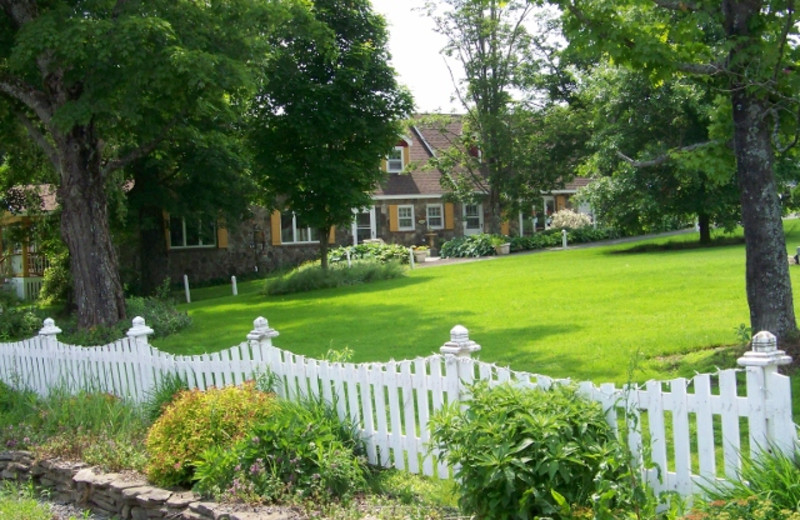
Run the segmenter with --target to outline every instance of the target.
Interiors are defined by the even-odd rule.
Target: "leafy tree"
[[[781,337],[794,332],[796,324],[775,170],[775,159],[796,143],[799,84],[797,34],[797,14],[793,1],[774,0],[552,0],[563,8],[565,33],[575,54],[596,56],[601,52],[614,61],[648,73],[656,82],[675,76],[691,77],[719,91],[721,101],[708,129],[710,139],[733,143],[746,245],[746,277],[751,326],[755,330],[768,330]]]
[[[275,51],[265,66],[264,75],[270,81],[256,96],[253,113],[252,146],[255,152],[256,177],[273,201],[296,211],[306,225],[319,231],[322,266],[327,267],[328,234],[333,226],[349,224],[353,219],[352,209],[370,204],[370,195],[382,178],[381,161],[397,143],[401,135],[400,121],[413,107],[410,94],[396,84],[394,71],[388,64],[386,21],[372,10],[368,0],[316,0],[309,20],[306,14],[298,12],[273,40]]]
[[[109,230],[109,187],[122,186],[121,168],[149,154],[192,114],[203,113],[209,117],[226,109],[247,84],[246,61],[255,57],[252,45],[259,33],[280,24],[274,17],[274,4],[248,0],[221,2],[107,0],[71,1],[0,0],[0,113],[11,112],[46,156],[58,189],[61,212],[61,235],[68,246],[80,327],[114,323],[125,315],[117,258]]]
[[[669,228],[675,224],[697,219],[702,243],[710,242],[710,225],[715,222],[731,230],[739,220],[738,188],[735,182],[733,156],[726,144],[709,141],[710,114],[714,111],[713,97],[704,86],[677,79],[662,82],[654,86],[644,74],[606,65],[593,69],[581,97],[592,101],[594,118],[594,133],[591,141],[597,151],[582,167],[595,175],[610,175],[610,179],[587,186],[582,195],[605,223],[627,233],[650,232]]]
[[[550,168],[542,168],[542,156],[536,153],[541,150],[542,122],[549,117],[547,110],[533,110],[520,100],[541,85],[543,71],[553,68],[552,57],[554,50],[544,21],[540,21],[543,32],[533,35],[528,30],[538,13],[529,2],[522,0],[446,0],[442,2],[428,2],[425,9],[435,22],[437,30],[449,40],[442,52],[463,67],[465,78],[457,87],[456,95],[465,111],[463,130],[453,140],[453,146],[432,162],[446,174],[442,181],[458,198],[468,200],[485,195],[491,212],[490,232],[499,233],[503,215],[521,204],[528,207],[541,192],[553,188],[559,176]]]

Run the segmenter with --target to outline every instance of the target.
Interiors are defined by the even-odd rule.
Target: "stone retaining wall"
[[[58,459],[36,461],[30,452],[22,451],[0,452],[0,479],[13,480],[26,482],[30,480],[50,491],[50,500],[63,504],[73,504],[100,514],[124,520],[285,520],[300,518],[299,513],[281,508],[234,506],[204,501],[195,493],[188,491],[171,491],[151,486],[140,476],[134,474],[102,473],[96,468],[80,462],[69,462]]]

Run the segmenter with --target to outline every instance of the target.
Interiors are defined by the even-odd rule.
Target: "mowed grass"
[[[480,359],[548,376],[618,383],[689,375],[719,367],[732,367],[739,353],[737,327],[750,322],[745,292],[745,250],[742,244],[689,249],[637,252],[638,243],[522,254],[411,271],[404,278],[362,286],[275,297],[262,296],[263,280],[239,284],[239,296],[232,297],[229,285],[195,290],[192,304],[180,305],[192,315],[194,325],[177,335],[153,342],[158,348],[175,353],[188,354],[219,350],[243,342],[255,318],[263,315],[280,334],[273,344],[293,352],[319,358],[329,350],[352,349],[354,361],[383,361],[429,355],[449,339],[449,330],[458,323],[469,329],[471,339],[481,344]],[[786,221],[787,245],[792,254],[800,240],[800,220]],[[696,233],[646,242],[696,242]],[[794,287],[800,282],[800,267],[790,267]]]

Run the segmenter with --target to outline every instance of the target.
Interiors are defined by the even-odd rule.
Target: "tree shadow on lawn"
[[[371,306],[367,314],[362,306],[342,304],[321,309],[309,302],[299,306],[293,306],[294,319],[288,320],[281,326],[282,317],[278,311],[270,322],[282,335],[274,341],[276,345],[292,352],[318,358],[324,356],[328,350],[342,350],[347,348],[353,351],[353,362],[413,359],[438,353],[441,346],[450,339],[450,331],[457,324],[469,329],[470,339],[483,346],[478,356],[484,361],[506,363],[520,361],[511,369],[525,371],[537,365],[543,353],[523,346],[534,340],[538,343],[550,336],[574,330],[573,325],[538,325],[526,327],[484,329],[481,325],[481,312],[461,312],[456,317],[444,310],[428,311],[425,307],[387,302]],[[560,362],[574,364],[578,359],[566,360],[562,355]],[[305,316],[298,320],[297,314]]]
[[[714,238],[711,243],[707,243],[703,244],[698,241],[688,241],[672,240],[660,243],[650,243],[638,244],[633,246],[609,250],[606,254],[611,255],[626,255],[661,252],[675,252],[691,250],[701,250],[730,247],[738,247],[744,245],[744,237],[733,236],[735,237],[722,237]]]

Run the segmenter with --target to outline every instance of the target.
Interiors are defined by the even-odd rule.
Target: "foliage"
[[[452,239],[442,244],[440,251],[440,256],[444,258],[478,257],[495,255],[495,245],[509,241],[501,236],[482,233],[481,234],[458,237]]]
[[[282,277],[269,280],[266,284],[264,292],[269,295],[280,295],[322,289],[356,285],[397,278],[404,275],[405,270],[399,262],[393,261],[384,264],[374,260],[359,260],[352,263],[350,267],[344,262],[335,263],[328,269],[324,269],[318,264],[314,263],[302,266]]]
[[[279,402],[269,420],[258,423],[238,442],[230,449],[219,445],[203,453],[197,468],[195,489],[206,495],[236,499],[278,501],[296,497],[317,502],[326,502],[337,499],[345,500],[366,489],[367,470],[361,443],[352,427],[340,421],[334,409],[320,401],[293,402],[284,400]]]
[[[529,236],[515,236],[510,238],[511,248],[512,252],[535,250],[549,248],[560,247],[563,243],[561,229],[551,229],[535,233]],[[568,244],[573,244],[586,243],[619,238],[620,234],[616,230],[609,228],[603,228],[584,227],[575,229],[569,229],[567,235],[567,240]]]
[[[267,80],[253,102],[254,116],[250,134],[256,167],[255,173],[271,202],[294,212],[302,224],[317,230],[326,237],[332,226],[351,224],[352,209],[371,205],[370,194],[382,179],[381,161],[397,143],[402,132],[399,121],[414,109],[410,94],[397,84],[394,71],[389,64],[388,37],[385,20],[374,12],[368,0],[316,0],[310,13],[296,13],[275,39],[263,72]],[[320,240],[322,268],[327,267],[327,241]]]
[[[483,381],[470,389],[471,395],[466,410],[456,403],[438,413],[431,420],[433,446],[440,450],[449,464],[457,467],[456,476],[460,483],[460,507],[465,513],[482,518],[531,518],[548,515],[558,518],[563,505],[590,507],[607,514],[629,504],[633,491],[626,488],[628,480],[627,455],[624,447],[618,442],[599,405],[580,397],[575,389],[557,386],[549,390],[521,388],[506,384],[491,388]]]
[[[739,193],[734,176],[735,167],[730,149],[722,142],[712,141],[709,135],[710,118],[715,108],[714,92],[707,85],[697,84],[684,77],[652,84],[646,73],[603,63],[586,73],[586,87],[580,94],[583,104],[591,109],[595,131],[591,139],[593,154],[582,166],[583,170],[595,176],[603,176],[597,185],[589,185],[581,190],[583,199],[589,203],[602,223],[630,232],[650,232],[663,229],[673,223],[698,221],[702,229],[701,240],[710,241],[709,226],[715,224],[731,229],[739,219]]]
[[[182,376],[176,373],[167,373],[160,378],[155,387],[147,396],[145,401],[142,406],[142,412],[145,418],[148,423],[154,423],[161,415],[164,411],[182,391],[188,390],[188,385]]]
[[[12,520],[51,520],[54,518],[48,507],[37,500],[36,492],[32,485],[23,485],[19,483],[10,481],[0,481],[0,518]]]
[[[374,260],[381,263],[394,262],[405,264],[409,264],[409,256],[407,247],[397,244],[364,243],[353,246],[341,246],[332,250],[328,254],[329,262],[332,264],[347,261],[347,252],[349,252],[351,260]]]
[[[247,68],[255,63],[264,35],[281,26],[280,10],[283,3],[246,1],[221,4],[164,1],[119,3],[89,2],[76,9],[73,1],[26,1],[13,8],[8,3],[0,13],[0,67],[4,72],[0,81],[0,116],[13,127],[3,137],[14,135],[13,145],[21,140],[36,143],[47,166],[24,171],[26,184],[49,182],[63,189],[59,190],[63,239],[69,249],[80,328],[112,324],[124,317],[124,300],[116,253],[110,235],[109,202],[122,191],[126,178],[120,169],[154,151],[160,142],[179,136],[199,143],[213,120],[218,131],[232,133],[235,116],[245,105],[242,101],[255,81]],[[69,71],[65,74],[51,74],[54,70]]]
[[[49,258],[50,264],[45,270],[43,274],[43,279],[42,288],[40,292],[40,299],[42,304],[53,304],[61,302],[65,302],[69,305],[72,299],[73,286],[72,277],[69,268],[69,252],[62,251]]]
[[[126,468],[141,469],[144,465],[144,440],[146,424],[138,408],[110,394],[91,391],[81,391],[74,395],[69,392],[66,385],[51,390],[47,397],[41,398],[32,392],[15,390],[0,382],[0,448],[32,450],[38,457],[60,457],[81,460],[113,471]]]
[[[269,421],[275,409],[275,395],[258,391],[252,382],[238,387],[231,386],[219,389],[211,387],[204,391],[192,390],[181,392],[152,426],[147,435],[146,444],[149,457],[146,470],[149,479],[157,485],[168,487],[179,485],[187,486],[191,484],[194,474],[196,462],[204,451],[216,445],[226,450],[257,423]]]
[[[15,294],[7,290],[0,290],[0,341],[12,341],[31,337],[36,335],[42,326],[42,322],[45,317],[43,313],[33,305],[29,305],[22,302],[17,298]]]
[[[569,209],[563,209],[553,214],[551,223],[552,227],[559,229],[580,229],[591,225],[591,220],[588,215]]]
[[[151,297],[147,298],[137,297],[131,297],[126,300],[126,311],[129,317],[140,316],[144,318],[147,325],[152,328],[154,332],[151,337],[164,337],[178,332],[191,324],[191,319],[185,311],[179,311],[171,301]]]
[[[191,324],[191,319],[185,311],[179,311],[172,302],[151,297],[131,297],[126,300],[126,311],[129,316],[139,316],[144,318],[146,325],[154,329],[151,338],[165,337],[179,331]],[[58,324],[64,331],[60,336],[61,340],[71,344],[87,346],[98,346],[110,343],[124,337],[131,326],[131,321],[125,319],[111,326],[100,326],[81,330],[73,320]]]
[[[425,9],[437,29],[447,40],[443,52],[445,58],[455,61],[464,72],[464,80],[454,85],[464,113],[457,121],[450,117],[434,118],[424,123],[435,127],[451,146],[438,151],[430,163],[444,173],[442,180],[444,186],[462,201],[473,201],[477,192],[487,193],[486,203],[492,216],[488,224],[491,233],[500,233],[501,214],[521,204],[528,207],[545,191],[552,189],[564,172],[553,164],[569,162],[548,160],[550,155],[564,159],[551,143],[571,143],[574,139],[541,139],[546,132],[550,138],[561,133],[561,129],[574,135],[580,124],[558,128],[559,117],[551,119],[549,125],[542,124],[549,118],[546,110],[532,110],[523,102],[514,99],[514,95],[533,97],[532,89],[539,75],[559,60],[553,59],[554,43],[560,39],[553,36],[554,24],[548,22],[543,10],[524,0],[448,0],[440,2],[427,1]]]
[[[682,2],[651,2],[643,0],[550,0],[562,8],[563,33],[569,42],[568,53],[584,62],[606,60],[642,73],[655,86],[686,77],[703,95],[710,93],[713,97],[710,110],[697,119],[708,140],[685,140],[722,149],[732,145],[741,204],[741,223],[746,230],[746,287],[751,325],[756,330],[769,330],[781,338],[797,329],[788,264],[785,255],[774,254],[786,248],[782,232],[782,210],[776,171],[784,160],[796,163],[799,95],[798,48],[796,44],[798,11],[782,0],[747,1],[730,0],[720,9],[720,3],[702,0],[689,5]],[[678,142],[668,155],[679,154],[690,147]]]
[[[709,500],[698,503],[694,510],[702,513],[695,518],[700,519],[722,518],[726,514],[731,518],[742,518],[785,519],[800,520],[800,457],[800,453],[785,454],[778,449],[774,449],[770,452],[763,451],[752,460],[746,459],[742,461],[742,468],[739,480],[724,484],[709,483],[701,487]]]

